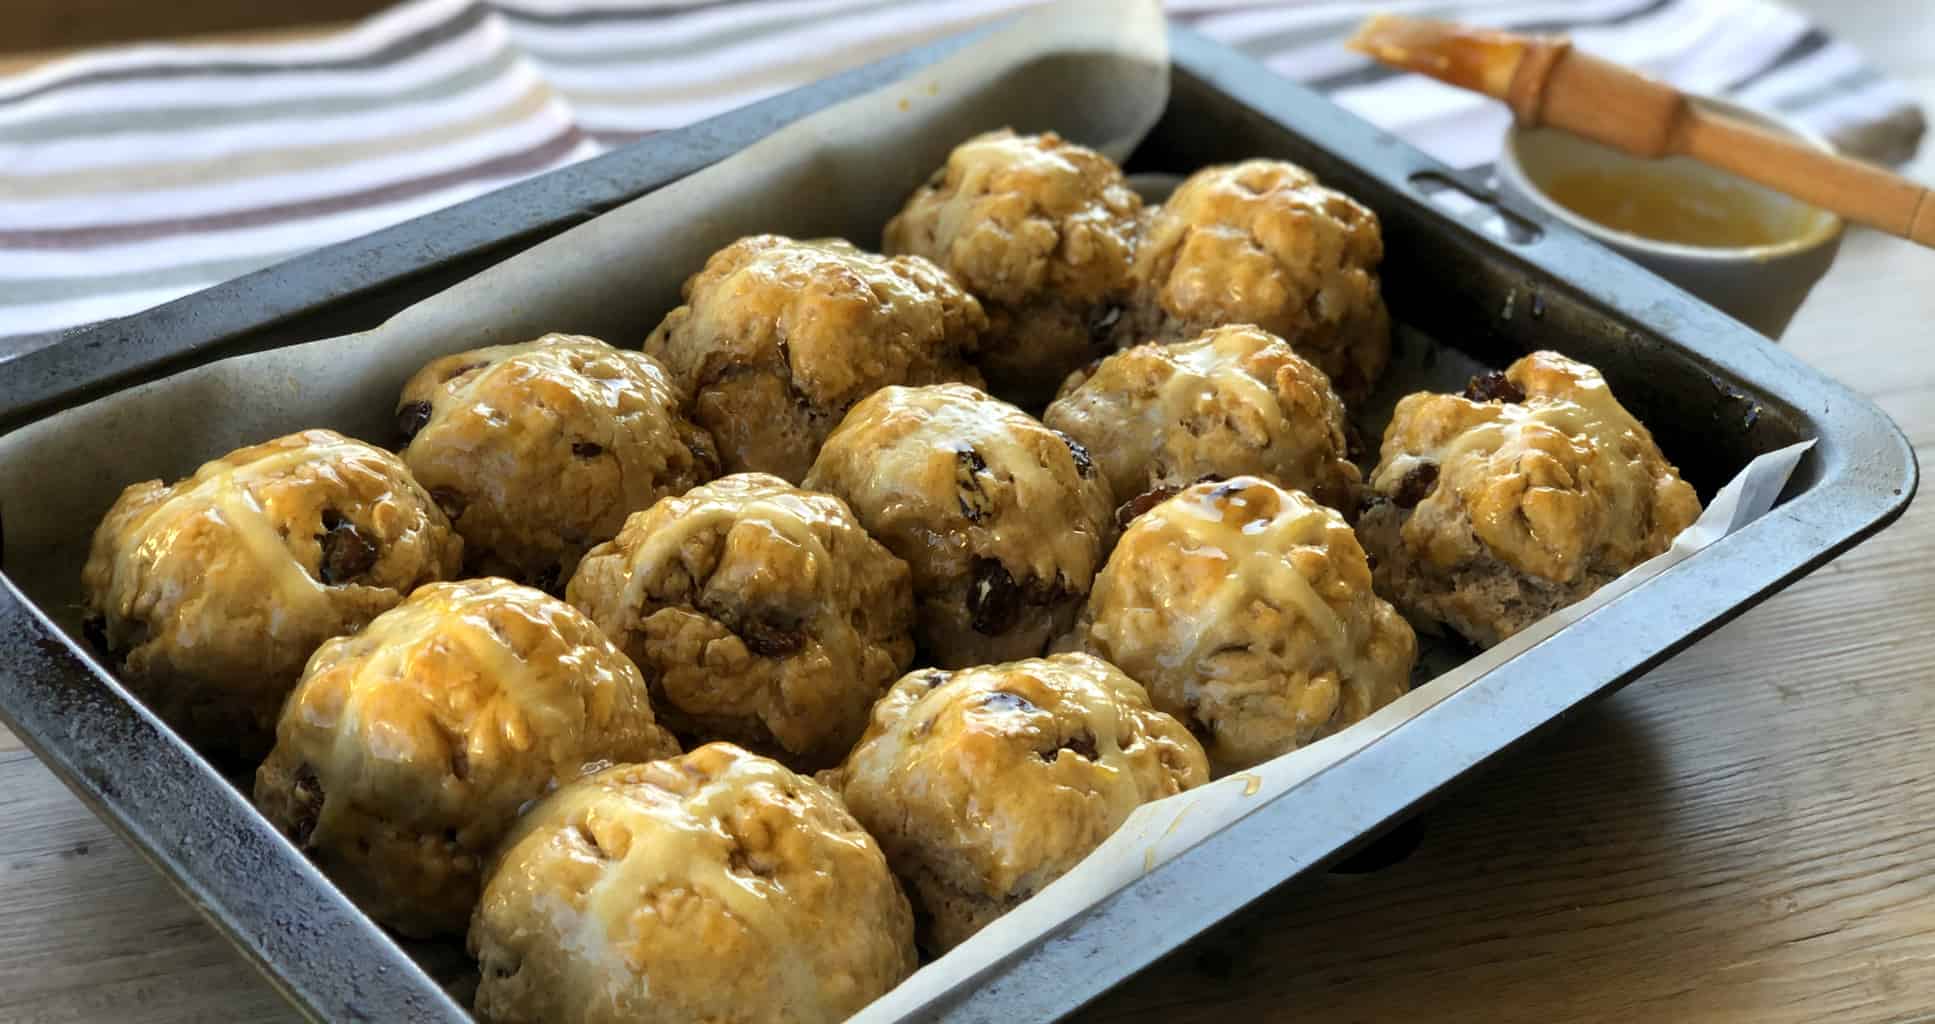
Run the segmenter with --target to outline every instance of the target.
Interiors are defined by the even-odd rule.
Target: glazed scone
[[[1357,526],[1375,562],[1378,588],[1421,625],[1443,624],[1480,646],[1491,646],[1557,609],[1573,603],[1666,548],[1702,511],[1697,495],[1662,454],[1649,432],[1615,399],[1598,370],[1551,352],[1536,352],[1513,363],[1505,372],[1474,378],[1464,395],[1418,393],[1399,401],[1384,437],[1368,503]]]
[[[266,816],[375,919],[405,935],[421,938],[462,935],[478,897],[485,863],[524,805],[592,768],[676,755],[678,745],[657,723],[641,674],[588,619],[561,601],[531,588],[494,578],[425,585],[358,633],[324,642],[310,662],[278,720],[276,746],[256,774],[254,798]]]
[[[1006,129],[979,135],[954,148],[947,161],[886,226],[883,237],[886,252],[927,256],[958,277],[984,304],[992,324],[978,362],[994,394],[1031,407],[1049,399],[1064,376],[1104,351],[1126,298],[1142,207],[1117,166],[1105,156],[1053,134],[1018,135]]]
[[[1254,474],[1306,492],[1332,508],[1354,509],[1360,473],[1347,455],[1345,410],[1322,371],[1297,355],[1279,338],[1249,324],[1214,328],[1191,341],[1170,345],[1147,343],[1125,350],[1071,376],[1044,415],[1044,423],[1083,444],[1124,505],[1149,492],[1172,492],[1204,479]]]
[[[685,416],[686,396],[654,359],[586,337],[549,334],[527,343],[477,349],[441,358],[426,365],[404,386],[397,412],[406,464],[444,510],[467,543],[467,574],[504,576],[551,592],[564,585],[586,549],[615,535],[629,514],[718,475],[713,439]]]
[[[1156,707],[1183,720],[1201,738],[1218,773],[1248,768],[1335,732],[1404,694],[1416,656],[1416,637],[1399,612],[1373,592],[1370,565],[1351,528],[1338,512],[1256,476],[1193,485],[1139,517],[1125,531],[1096,585],[1071,642],[1112,662],[1147,687]]]
[[[1012,406],[963,384],[885,388],[858,404],[825,443],[803,486],[843,498],[867,531],[912,568],[918,640],[932,662],[951,668],[1035,656],[1074,620],[1112,536],[1113,502],[1107,485],[1082,447]]]
[[[768,474],[734,474],[634,514],[617,537],[587,554],[567,588],[567,600],[590,616],[645,672],[661,721],[684,739],[727,739],[808,772],[829,766],[844,756],[865,728],[869,708],[912,660],[914,611],[910,573],[905,563],[869,536],[842,500],[807,492]]]
[[[1379,290],[1378,268],[1384,252],[1377,216],[1350,197],[1320,185],[1307,170],[1283,161],[1252,160],[1203,169],[1185,180],[1152,217],[1132,268],[1134,299],[1121,336],[1127,342],[1184,340],[1209,327],[1235,323],[1254,324],[1287,340],[1298,353],[1322,369],[1346,401],[1366,395],[1385,368],[1390,352],[1389,318]]]
[[[614,767],[562,788],[522,817],[500,852],[471,925],[468,947],[482,969],[474,1009],[485,1024],[815,1024],[845,1020],[915,970],[912,914],[879,848],[829,790],[773,761],[715,742],[675,759]]]
[[[277,713],[316,647],[330,637],[353,632],[424,583],[455,577],[461,569],[464,545],[436,504],[394,455],[327,430],[310,430],[234,451],[172,485],[149,481],[126,487],[96,531],[83,573],[88,634],[121,664],[120,678],[167,722],[202,749],[254,762],[272,743]]]
[[[933,262],[918,256],[885,257],[866,253],[843,241],[797,241],[772,234],[744,238],[719,251],[683,287],[684,304],[673,310],[645,342],[646,353],[661,361],[693,400],[693,419],[714,436],[725,472],[766,471],[796,483],[804,476],[822,441],[855,402],[883,386],[962,382],[980,385],[980,375],[967,361],[979,346],[988,321],[979,303]]]
[[[947,951],[1072,868],[1116,830],[1137,806],[1205,783],[1210,775],[1202,748],[1178,720],[1153,708],[1143,688],[1116,668],[1087,654],[1073,653],[954,671],[921,670],[902,678],[876,706],[866,734],[837,775],[848,807],[878,841],[914,899],[921,944],[937,954]]]

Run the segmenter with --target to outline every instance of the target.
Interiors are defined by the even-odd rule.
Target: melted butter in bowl
[[[1843,223],[1832,214],[1734,175],[1687,158],[1641,159],[1554,129],[1513,127],[1507,133],[1497,168],[1501,190],[1524,205],[1538,209],[1674,283],[1768,337],[1778,337],[1809,290],[1828,269],[1837,251]],[[1773,131],[1794,135],[1826,150],[1826,141],[1768,116],[1738,106],[1697,98],[1702,106]]]
[[[1768,246],[1805,235],[1816,219],[1807,208],[1790,202],[1770,202],[1766,191],[1748,183],[1721,181],[1707,175],[1689,175],[1664,167],[1650,170],[1579,169],[1561,173],[1541,183],[1546,193],[1562,206],[1595,223],[1636,236],[1690,246],[1732,248]]]

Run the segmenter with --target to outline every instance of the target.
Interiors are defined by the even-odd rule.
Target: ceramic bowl
[[[1771,338],[1778,338],[1814,284],[1826,273],[1838,250],[1844,225],[1839,217],[1725,172],[1680,156],[1646,161],[1560,131],[1545,128],[1525,129],[1515,125],[1508,131],[1497,168],[1501,189],[1524,203],[1538,207]],[[1583,174],[1600,183],[1721,198],[1757,239],[1754,244],[1713,246],[1664,241],[1607,226],[1570,209],[1547,191]],[[1832,151],[1826,139],[1784,120],[1731,103],[1699,97],[1692,102]]]

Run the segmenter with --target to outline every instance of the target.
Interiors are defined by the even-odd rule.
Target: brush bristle
[[[1346,44],[1351,49],[1388,65],[1428,75],[1456,86],[1503,98],[1530,40],[1512,34],[1423,19],[1391,15],[1374,15],[1363,23]]]

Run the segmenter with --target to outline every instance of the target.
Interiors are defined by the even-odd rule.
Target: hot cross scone
[[[1053,134],[1019,135],[1005,129],[976,136],[954,148],[946,162],[887,225],[883,237],[886,252],[926,255],[960,279],[983,302],[992,324],[977,361],[995,394],[1034,409],[1051,397],[1065,375],[1103,352],[1124,306],[1143,204],[1111,159]]]
[[[1343,729],[1405,693],[1416,656],[1416,638],[1400,614],[1372,591],[1371,568],[1348,523],[1334,510],[1255,476],[1193,485],[1140,516],[1124,532],[1067,643],[1106,658],[1147,687],[1156,706],[1189,724],[1203,742],[1216,769],[1225,772],[1251,766]]]
[[[1368,505],[1357,523],[1366,548],[1376,560],[1378,588],[1419,622],[1448,627],[1483,647],[1493,645],[1553,611],[1584,598],[1612,579],[1662,551],[1701,513],[1698,498],[1640,423],[1616,399],[1597,370],[1554,353],[1538,351],[1515,362],[1505,371],[1474,379],[1463,395],[1418,393],[1401,400],[1385,433]]]
[[[1082,653],[957,670],[921,670],[904,677],[875,707],[870,727],[837,776],[849,807],[878,840],[915,901],[923,945],[939,954],[959,943],[1076,865],[1142,804],[1207,782],[1209,770],[1200,746],[1178,721],[1152,707],[1143,688],[1111,665]]]
[[[916,967],[912,914],[879,848],[832,792],[774,762],[720,742],[668,760],[614,767],[566,786],[526,813],[502,848],[472,923],[468,943],[482,970],[474,1008],[488,1024],[703,1024],[836,1024],[904,980]]]
[[[767,472],[797,483],[804,475],[825,438],[855,402],[883,386],[962,382],[979,385],[982,378],[969,361],[979,349],[988,321],[979,303],[938,266],[921,256],[885,257],[863,252],[842,240],[797,241],[772,234],[743,238],[715,254],[683,287],[684,303],[672,311],[645,342],[645,352],[662,362],[692,398],[694,419],[715,437],[725,472]]]
[[[193,744],[253,761],[269,749],[279,708],[317,646],[328,638],[355,631],[422,584],[458,576],[465,547],[442,512],[395,455],[330,431],[310,430],[233,451],[173,485],[148,480],[125,489],[97,529],[83,574],[89,632],[118,663],[122,680]]]
[[[1137,252],[1131,276],[1134,299],[1118,336],[1126,343],[1187,340],[1210,326],[1251,323],[1284,338],[1305,358],[1318,365],[1347,402],[1364,396],[1376,382],[1390,357],[1389,319],[1380,291],[1378,268],[1383,256],[1382,230],[1374,213],[1350,197],[1321,185],[1309,171],[1284,161],[1254,160],[1203,169],[1186,179],[1152,217]]]

